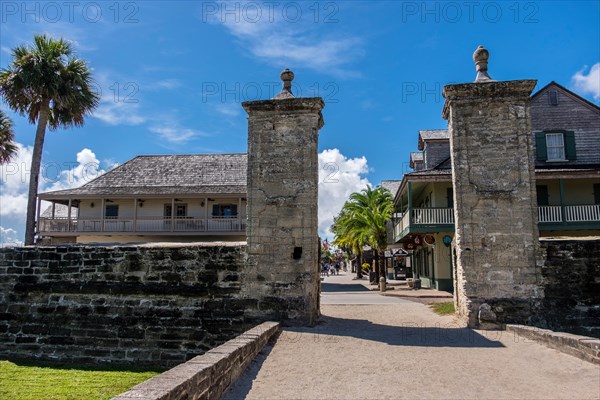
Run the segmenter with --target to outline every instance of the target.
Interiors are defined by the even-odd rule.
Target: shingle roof
[[[389,190],[393,197],[396,193],[399,188],[402,181],[400,180],[382,180],[380,186],[381,186]]]
[[[83,196],[94,195],[137,195],[213,193],[217,194],[240,193],[247,193],[247,154],[197,154],[195,155],[174,155],[140,156],[134,158],[101,176],[78,188],[44,193],[41,197],[50,197],[79,195]]]
[[[449,140],[449,133],[447,129],[438,129],[436,130],[419,130],[418,143],[418,150],[424,150],[424,141],[435,140]]]

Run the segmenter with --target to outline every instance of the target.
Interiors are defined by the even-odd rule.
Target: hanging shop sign
[[[442,239],[443,242],[446,247],[450,246],[452,242],[452,237],[448,235],[445,235]]]
[[[435,239],[433,235],[427,234],[429,235],[425,235],[423,238],[424,243],[430,246],[434,245],[435,241]]]

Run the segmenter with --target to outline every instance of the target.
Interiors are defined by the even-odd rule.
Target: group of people
[[[339,275],[340,271],[341,270],[346,271],[347,269],[346,264],[343,260],[333,263],[331,263],[327,261],[322,264],[322,275],[329,276],[330,274],[333,275]]]

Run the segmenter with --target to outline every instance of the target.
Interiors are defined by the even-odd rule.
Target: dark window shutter
[[[215,203],[212,208],[212,215],[215,216],[219,216],[221,215],[220,210],[220,205],[216,205]]]
[[[565,155],[567,159],[567,160],[572,161],[576,160],[576,149],[575,136],[574,132],[570,131],[566,131],[564,134],[565,142]]]
[[[546,136],[544,132],[536,132],[535,135],[536,155],[536,159],[540,161],[546,161],[547,159],[547,155]]]
[[[600,205],[600,184],[594,184],[593,186],[594,196],[594,203]]]

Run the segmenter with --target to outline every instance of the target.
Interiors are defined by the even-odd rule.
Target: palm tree
[[[0,110],[0,164],[4,164],[10,161],[11,159],[16,153],[18,149],[14,142],[14,132],[12,127],[13,125],[12,121],[4,111]]]
[[[345,203],[332,228],[336,244],[351,246],[353,250],[361,259],[362,265],[362,248],[366,243],[373,249],[375,261],[376,276],[385,276],[379,262],[379,255],[383,253],[387,246],[387,234],[386,223],[391,217],[393,210],[393,203],[391,193],[381,186],[374,189],[368,187],[360,192],[351,193],[349,200]]]
[[[35,35],[33,47],[19,46],[12,50],[13,60],[10,66],[0,72],[0,92],[11,109],[28,118],[31,124],[37,123],[31,166],[26,223],[25,244],[30,245],[34,243],[36,202],[39,182],[39,174],[46,129],[55,130],[60,127],[82,126],[86,115],[90,113],[98,104],[99,98],[91,89],[91,75],[86,62],[75,57],[71,44],[63,39],[56,40],[42,35]]]

